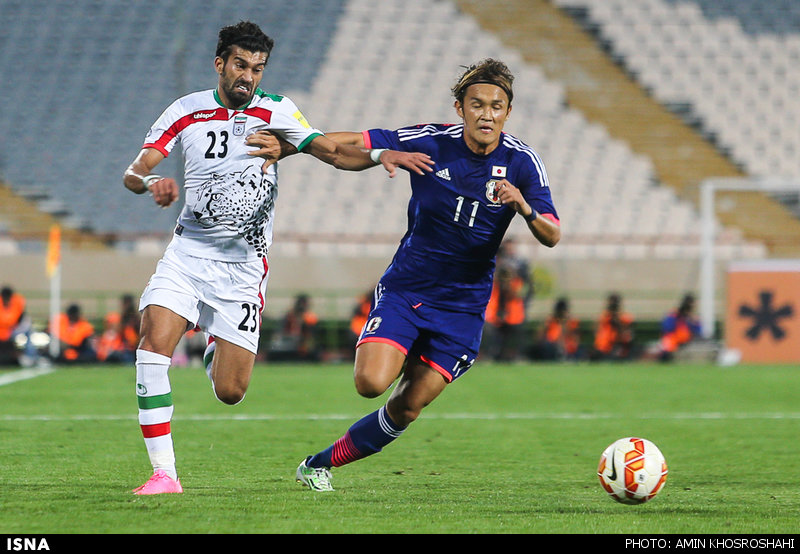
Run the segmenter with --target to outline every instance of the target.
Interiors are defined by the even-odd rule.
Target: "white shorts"
[[[149,305],[162,306],[185,318],[208,334],[228,341],[244,348],[255,354],[258,349],[261,325],[261,314],[263,310],[268,278],[268,266],[266,258],[251,262],[227,262],[194,257],[180,252],[170,245],[165,252],[140,298],[140,311]]]

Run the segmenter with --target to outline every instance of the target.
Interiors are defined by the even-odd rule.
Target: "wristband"
[[[533,222],[538,216],[537,210],[533,209],[530,215],[526,216],[524,216],[524,219],[529,223]]]
[[[370,159],[376,164],[380,163],[380,158],[381,154],[387,149],[371,149],[369,155]]]
[[[154,182],[163,178],[159,175],[154,174],[148,175],[142,179],[142,182],[146,189],[146,190],[150,191],[150,188],[153,182]]]

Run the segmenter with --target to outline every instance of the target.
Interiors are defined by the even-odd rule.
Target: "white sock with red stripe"
[[[148,454],[154,470],[163,469],[172,479],[177,479],[174,450],[171,432],[171,422],[173,407],[168,371],[171,363],[171,358],[152,352],[139,349],[136,352],[136,390],[139,409],[138,417]]]

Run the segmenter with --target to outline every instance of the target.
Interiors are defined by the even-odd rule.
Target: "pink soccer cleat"
[[[134,494],[139,495],[147,495],[169,493],[182,493],[183,490],[179,480],[174,480],[162,470],[156,470],[149,480],[144,484],[133,490]]]

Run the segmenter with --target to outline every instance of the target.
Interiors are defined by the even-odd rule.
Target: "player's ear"
[[[214,60],[214,65],[217,73],[220,75],[222,74],[224,66],[224,61],[221,57],[217,56]]]
[[[454,105],[454,107],[456,111],[458,116],[463,119],[464,117],[463,108],[461,103],[457,100],[455,100]]]

